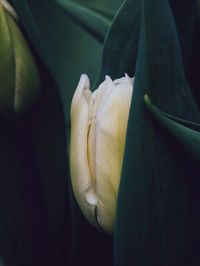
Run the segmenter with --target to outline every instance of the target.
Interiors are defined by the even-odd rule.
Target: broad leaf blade
[[[173,136],[174,136],[177,141],[181,143],[182,146],[186,148],[189,153],[199,161],[200,161],[200,124],[196,123],[191,123],[188,121],[179,119],[172,116],[164,113],[160,111],[157,107],[153,105],[147,95],[145,95],[144,98],[145,103],[148,109],[156,120],[160,122],[163,127]]]
[[[27,265],[51,264],[58,265],[62,265],[66,263],[67,247],[70,243],[66,239],[71,237],[70,226],[65,226],[71,223],[71,219],[66,220],[69,209],[66,198],[67,184],[67,169],[66,134],[65,119],[57,83],[55,79],[50,60],[42,41],[38,30],[26,0],[14,0],[12,2],[20,19],[20,25],[36,59],[41,79],[41,95],[34,109],[24,117],[23,121],[17,121],[19,140],[22,146],[20,152],[22,171],[26,172],[22,178],[21,185],[25,191],[25,195],[23,200],[26,204],[27,208],[23,208],[17,219],[21,221],[21,225],[26,224],[26,216],[28,216],[28,229],[24,226],[20,232],[19,227],[20,223],[11,218],[18,233],[17,239],[22,242],[25,254],[27,253],[28,260]],[[14,197],[18,203],[17,197],[9,195],[4,201],[9,213],[20,209],[7,204]],[[1,188],[9,191],[5,185]],[[16,187],[16,193],[20,193],[18,187]],[[13,179],[18,177],[18,175],[13,175]],[[26,247],[30,247],[28,253]],[[12,169],[12,162],[10,166]]]
[[[73,197],[71,188],[69,171],[67,161],[67,152],[70,147],[66,147],[66,141],[69,140],[69,135],[66,136],[65,120],[59,93],[58,92],[59,88],[55,79],[55,73],[52,69],[49,58],[40,36],[38,29],[32,16],[29,4],[32,0],[14,0],[13,2],[20,19],[24,31],[36,57],[41,76],[41,84],[42,94],[36,109],[26,117],[24,123],[20,127],[20,132],[24,132],[22,139],[27,133],[27,141],[25,142],[26,152],[22,150],[22,156],[25,161],[26,169],[34,169],[32,174],[35,178],[26,178],[29,185],[26,191],[29,196],[28,201],[26,194],[24,202],[28,205],[31,224],[27,231],[30,231],[33,239],[22,239],[22,243],[32,246],[27,253],[28,262],[25,265],[83,265],[112,265],[112,239],[96,231],[85,219],[82,214]],[[17,251],[13,248],[13,253],[9,245],[7,252],[11,251],[11,257]],[[101,249],[104,256],[99,257],[99,250]],[[7,194],[7,188],[3,185],[2,187]],[[22,214],[26,215],[26,210],[22,209]],[[26,221],[23,216],[18,220]],[[19,266],[23,265],[23,260],[21,263],[19,258]],[[88,241],[87,246],[85,242],[86,237]],[[11,198],[8,194],[7,201]],[[5,249],[0,249],[3,254]],[[33,160],[31,160],[29,154],[31,154]],[[38,225],[34,227],[36,220]],[[20,232],[17,238],[21,237]],[[41,219],[41,224],[37,222]],[[24,234],[28,238],[29,234]],[[4,230],[3,225],[0,229]],[[37,5],[40,6],[39,0]],[[32,251],[35,255],[33,258]]]
[[[161,114],[170,119],[178,123],[191,129],[195,130],[199,132],[200,130],[200,124],[198,123],[192,122],[187,120],[181,119],[166,113],[161,111]]]
[[[133,1],[128,0],[123,3],[112,23],[112,25],[105,40],[102,57],[102,63],[99,78],[97,82],[96,87],[104,80],[105,76],[109,74],[113,79],[118,78],[126,73],[127,73],[131,76],[133,76],[135,72],[136,61],[138,46],[140,30],[141,9],[140,8],[141,4],[141,0],[135,0],[133,5]]]
[[[179,40],[174,19],[174,15],[168,2],[164,0],[142,1],[126,0],[118,15],[114,20],[105,42],[102,66],[99,81],[103,79],[104,75],[108,74],[115,78],[123,76],[126,71],[130,76],[135,75],[135,80],[132,103],[129,120],[122,175],[118,198],[118,203],[114,244],[114,260],[116,266],[127,265],[145,266],[150,265],[158,266],[163,265],[176,265],[180,266],[190,264],[189,257],[193,263],[200,262],[200,257],[196,246],[198,237],[194,232],[195,228],[199,228],[200,217],[196,209],[200,197],[196,188],[199,184],[198,177],[191,160],[187,161],[174,142],[163,132],[154,127],[144,108],[143,95],[148,93],[157,106],[164,111],[182,119],[192,121],[199,121],[199,113],[185,77]],[[189,181],[191,171],[194,171],[193,178],[193,183]]]
[[[197,102],[198,106],[200,106],[199,81],[199,70],[198,63],[200,59],[199,45],[200,41],[200,32],[198,18],[198,2],[199,1],[195,0],[184,2],[180,0],[175,1],[171,0],[170,3],[175,20],[177,29],[178,36],[180,41],[181,50],[184,66],[185,74],[190,87],[193,94]]]
[[[115,13],[111,10],[109,10],[101,6],[96,3],[86,2],[85,3],[84,1],[84,6],[87,7],[92,10],[102,15],[108,19],[108,20],[112,21],[115,15]],[[82,2],[79,0],[77,0],[78,2],[83,4],[83,2]]]
[[[103,42],[111,23],[110,19],[109,19],[103,14],[98,12],[93,9],[83,5],[78,4],[78,2],[67,0],[55,0],[55,1],[62,9],[65,13],[73,19],[77,23],[97,39],[98,41]]]

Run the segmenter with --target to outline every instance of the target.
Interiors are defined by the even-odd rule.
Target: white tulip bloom
[[[80,79],[79,83],[72,100],[71,109],[71,132],[70,155],[70,168],[72,185],[76,200],[87,220],[97,228],[102,229],[109,234],[113,234],[115,222],[117,198],[122,166],[126,136],[126,132],[133,87],[134,78],[129,78],[128,75],[119,79],[112,81],[108,75],[105,80],[92,94],[90,87],[88,76],[83,74]]]

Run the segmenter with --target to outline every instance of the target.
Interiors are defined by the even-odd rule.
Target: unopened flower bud
[[[35,61],[33,57],[30,49],[18,25],[18,18],[16,13],[12,6],[8,2],[4,0],[0,0],[0,113],[4,115],[9,115],[13,113],[22,114],[26,112],[35,101],[39,94],[39,75]]]
[[[118,192],[123,160],[127,125],[133,88],[133,78],[129,78],[128,75],[117,80],[112,81],[108,75],[105,80],[93,94],[89,88],[89,80],[86,75],[82,75],[80,81],[72,99],[71,112],[71,132],[70,155],[70,166],[72,185],[75,197],[83,213],[89,222],[97,228],[100,228],[109,234],[112,234],[114,230]]]

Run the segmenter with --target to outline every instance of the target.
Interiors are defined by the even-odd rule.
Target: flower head
[[[79,83],[73,97],[71,108],[71,134],[70,157],[70,168],[73,188],[76,199],[83,213],[90,223],[97,228],[101,228],[108,233],[112,234],[114,229],[116,210],[116,205],[122,166],[128,118],[133,88],[133,78],[129,78],[128,75],[119,79],[112,81],[108,75],[105,80],[93,94],[88,87],[90,87],[87,75],[82,75]]]

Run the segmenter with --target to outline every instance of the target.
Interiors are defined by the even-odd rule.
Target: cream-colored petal
[[[98,199],[97,208],[97,220],[100,225],[107,233],[112,234],[114,229],[116,210],[116,205],[121,172],[124,150],[127,124],[133,88],[133,79],[131,80],[127,76],[117,82],[115,87],[109,92],[100,105],[96,115],[96,191]]]
[[[87,157],[88,150],[87,143],[89,123],[89,102],[92,95],[91,91],[89,89],[89,80],[87,75],[82,75],[80,79],[79,83],[72,100],[71,111],[71,131],[70,154],[70,168],[72,184],[74,193],[77,201],[83,213],[89,221],[93,225],[98,228],[95,216],[95,211],[97,202],[97,198],[95,192],[95,183],[92,181],[89,169],[88,162],[88,155]]]
[[[91,113],[92,117],[95,117],[96,115],[97,109],[98,109],[100,104],[103,100],[103,99],[107,97],[107,95],[114,86],[115,85],[111,78],[107,75],[105,78],[105,79],[98,88],[94,91],[92,96],[93,102],[93,111]]]
[[[134,80],[134,78],[130,78],[128,75],[128,74],[125,73],[125,76],[121,78],[114,80],[114,84],[117,85],[118,84],[122,84],[122,82],[125,86],[125,84],[130,85],[132,85]]]
[[[82,75],[78,86],[73,97],[71,109],[71,127],[70,165],[72,184],[76,199],[82,211],[90,223],[97,228],[101,227],[107,233],[112,234],[114,229],[116,210],[117,197],[120,179],[123,158],[127,124],[133,87],[133,79],[128,77],[128,75],[113,82],[107,75],[106,79],[93,94],[89,89],[89,81],[87,75]]]
[[[88,144],[88,157],[89,165],[91,176],[94,182],[95,182],[96,176],[95,172],[96,172],[95,160],[96,148],[96,132],[95,134],[96,128],[96,113],[99,106],[103,99],[107,97],[107,95],[112,88],[114,87],[114,83],[113,82],[109,76],[106,76],[105,81],[100,85],[98,89],[93,92],[90,102],[89,107],[90,105],[90,118],[89,125]]]

